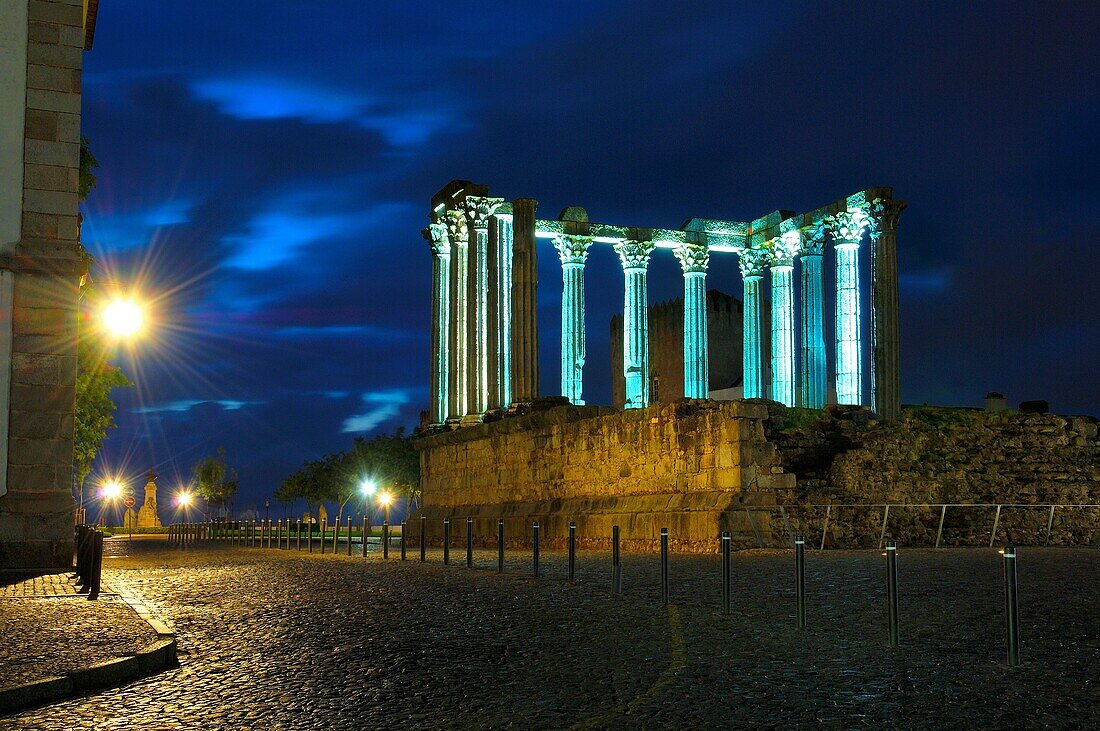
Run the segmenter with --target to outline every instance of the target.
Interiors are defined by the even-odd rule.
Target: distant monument
[[[147,482],[144,489],[144,501],[137,515],[136,527],[143,528],[160,527],[161,525],[157,509],[156,490],[156,483],[157,475],[153,469],[150,469]]]

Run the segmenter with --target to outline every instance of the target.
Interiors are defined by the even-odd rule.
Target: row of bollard
[[[175,524],[169,527],[170,540],[183,548],[201,541],[232,542],[239,546],[271,548],[273,537],[276,548],[290,550],[291,524],[280,520],[240,523],[236,529],[224,522]],[[1004,567],[1007,661],[1010,666],[1020,665],[1020,649],[1016,552],[1014,546],[1003,550]],[[77,572],[83,585],[93,587],[92,592],[98,596],[102,551],[102,532],[80,525],[77,530]],[[884,555],[886,559],[887,641],[889,647],[896,648],[900,642],[899,592],[896,541],[887,541]],[[805,539],[800,534],[794,538],[795,568],[795,618],[798,629],[807,628]],[[721,533],[719,544],[721,559],[721,612],[727,615],[732,614],[732,537],[729,531]],[[623,595],[623,575],[620,546],[621,526],[613,525],[612,532],[611,585],[613,594]],[[662,604],[670,604],[669,533],[666,527],[660,530],[660,577]],[[571,521],[568,527],[567,552],[567,576],[570,586],[576,583],[576,524]],[[540,525],[536,521],[531,525],[532,577],[540,577]],[[503,574],[505,563],[505,526],[503,518],[497,521],[497,572]],[[299,521],[295,526],[296,550],[302,551],[302,534],[307,533],[307,552],[313,553],[313,525]],[[473,569],[473,518],[466,518],[465,565]],[[443,564],[450,565],[451,525],[449,518],[443,520]],[[419,562],[427,561],[426,516],[420,516]],[[390,526],[387,520],[382,526],[382,559],[389,559]],[[401,522],[400,555],[402,562],[407,559],[407,522]],[[370,518],[364,518],[362,528],[362,555],[367,556],[367,539],[371,531]],[[325,554],[329,528],[323,520],[320,525],[320,551]],[[338,522],[332,529],[331,551],[334,555],[338,550],[340,527]],[[347,555],[352,555],[352,525],[347,519]]]
[[[76,526],[74,539],[75,557],[75,576],[82,593],[87,591],[89,600],[97,599],[101,590],[102,582],[102,562],[104,534],[98,527],[83,524]]]
[[[1011,666],[1020,665],[1020,650],[1016,556],[1015,546],[1003,550],[1004,566],[1007,662]],[[897,563],[897,543],[892,540],[886,542],[886,603],[887,645],[895,649],[900,643],[899,589]],[[808,612],[806,585],[805,538],[800,535],[794,538],[795,568],[795,622],[799,629],[806,629]],[[721,534],[719,544],[722,583],[721,602],[722,614],[732,614],[732,535],[727,531]],[[661,595],[664,606],[670,604],[669,549],[669,531],[662,527],[659,538]],[[611,563],[612,593],[622,595],[623,589],[620,544],[620,526],[614,525],[612,529],[612,559]],[[571,521],[568,527],[567,552],[567,578],[570,585],[576,585],[576,524]],[[532,577],[540,576],[540,524],[533,521],[531,537]],[[497,572],[504,572],[505,546],[504,519],[497,519]],[[466,518],[466,567],[473,568],[473,519]],[[450,564],[450,519],[444,518],[443,523],[443,564]],[[420,563],[426,562],[426,516],[420,516]]]

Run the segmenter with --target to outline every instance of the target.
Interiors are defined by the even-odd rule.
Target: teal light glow
[[[827,356],[824,337],[824,295],[822,261],[823,239],[807,237],[801,257],[801,338],[800,405],[809,408],[824,408],[827,392]]]
[[[684,380],[684,398],[706,399],[709,395],[709,374],[706,296],[706,271],[709,264],[709,252],[705,245],[684,245],[674,249],[674,253],[680,262],[684,277],[684,340],[683,344]]]
[[[448,210],[446,218],[451,245],[450,284],[449,377],[449,398],[448,419],[459,419],[467,413],[468,401],[468,277],[469,259],[468,232],[464,214],[460,211]]]
[[[761,299],[760,285],[763,269],[768,253],[759,249],[747,249],[740,254],[739,263],[744,285],[743,326],[743,398],[765,398],[762,350]]]
[[[862,405],[862,350],[858,251],[863,231],[867,224],[866,217],[859,211],[837,214],[833,221],[834,248],[836,257],[836,389],[838,404]]]
[[[499,277],[497,291],[497,370],[498,394],[501,407],[507,409],[513,401],[512,380],[512,273],[513,251],[513,218],[509,204],[505,204],[508,212],[498,210],[495,214],[496,237],[494,242],[497,249],[497,276]]]
[[[471,256],[474,267],[472,287],[472,303],[473,321],[472,325],[473,359],[473,378],[467,414],[483,414],[488,409],[489,373],[488,301],[488,233],[486,228],[476,227]]]
[[[583,370],[586,353],[584,283],[584,267],[591,241],[583,237],[561,236],[554,240],[562,263],[563,283],[561,317],[561,394],[574,404],[583,406]]]
[[[652,242],[624,240],[613,245],[619,255],[624,271],[625,284],[624,291],[624,350],[625,408],[643,408],[649,404],[649,368],[647,292],[647,268],[650,254],[655,246]]]
[[[429,241],[433,257],[432,314],[432,364],[431,383],[432,423],[442,424],[448,416],[449,392],[450,330],[450,247],[445,224],[433,223],[424,232]]]
[[[795,402],[794,364],[793,295],[792,281],[793,275],[793,265],[773,265],[771,269],[772,343],[772,399],[792,407]]]

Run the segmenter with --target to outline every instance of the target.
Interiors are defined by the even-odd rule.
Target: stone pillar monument
[[[619,255],[624,271],[625,285],[623,326],[625,394],[624,408],[645,408],[649,402],[648,310],[647,303],[647,267],[654,244],[650,241],[642,241],[626,239],[614,244],[613,248]]]
[[[444,213],[451,248],[450,285],[450,338],[449,388],[448,393],[450,401],[447,422],[458,423],[467,413],[469,388],[468,337],[468,300],[467,283],[469,259],[468,252],[468,230],[464,213],[460,211],[449,210]]]
[[[490,376],[489,409],[507,409],[513,400],[512,385],[512,314],[513,214],[512,204],[504,202],[498,206],[490,219],[489,234],[489,268],[490,284],[489,319],[492,326],[490,334]]]
[[[537,200],[522,198],[513,202],[513,256],[512,303],[514,316],[512,333],[513,373],[513,401],[518,402],[530,402],[539,397],[537,310],[537,260],[535,230],[535,214]]]
[[[744,292],[743,315],[743,398],[765,398],[763,363],[762,358],[761,307],[760,283],[768,253],[759,249],[746,249],[739,255],[739,265],[743,280]]]
[[[771,290],[771,342],[772,370],[773,374],[772,389],[772,399],[788,406],[795,406],[794,307],[793,274],[794,261],[800,250],[801,234],[797,230],[784,233],[774,240],[770,258]]]
[[[706,292],[706,274],[709,263],[709,251],[705,244],[699,245],[686,244],[672,250],[680,263],[684,278],[684,356],[684,398],[705,399],[709,394],[709,373]]]
[[[841,212],[832,217],[831,225],[836,259],[836,385],[837,403],[845,405],[862,405],[862,348],[858,251],[863,232],[867,224],[867,217],[859,210],[848,212]]]
[[[161,525],[157,508],[156,485],[157,475],[153,469],[150,469],[144,491],[144,496],[143,503],[138,512],[136,518],[136,527],[141,528],[156,527],[160,527]]]
[[[591,241],[586,237],[566,235],[553,239],[563,267],[563,286],[561,320],[561,394],[574,404],[583,405],[583,373],[586,351],[584,284],[584,267]]]
[[[470,242],[468,286],[468,345],[470,376],[466,418],[472,421],[479,420],[488,408],[490,369],[489,344],[490,340],[489,303],[490,289],[488,262],[488,237],[489,217],[497,205],[504,201],[481,196],[467,196],[465,200],[465,210],[468,220],[468,227],[473,229],[474,235]]]
[[[825,244],[825,231],[823,226],[814,226],[804,232],[801,248],[801,333],[800,406],[808,408],[824,408],[828,387],[827,357],[824,338],[824,293],[822,260]]]
[[[900,346],[897,259],[897,228],[900,215],[907,205],[904,201],[875,199],[871,204],[870,228],[872,269],[871,288],[872,305],[871,350],[871,407],[881,420],[894,420],[900,412]]]
[[[449,414],[450,350],[449,346],[451,305],[450,300],[450,244],[447,233],[447,226],[443,223],[433,223],[422,232],[430,245],[433,259],[431,343],[432,349],[431,372],[431,422],[435,425],[444,424]]]

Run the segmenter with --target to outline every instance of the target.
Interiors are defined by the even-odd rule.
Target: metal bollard
[[[337,553],[337,549],[339,526],[338,520],[333,529],[333,535],[332,552],[334,555]]]
[[[450,522],[448,517],[444,521],[444,530],[443,545],[444,565],[449,565],[449,554],[450,532]]]
[[[347,518],[347,548],[346,555],[351,557],[352,553],[352,519],[350,515]]]
[[[622,594],[622,573],[620,555],[620,526],[613,524],[612,531],[612,589],[614,594]]]
[[[366,558],[368,550],[368,541],[371,529],[369,517],[364,516],[362,523],[362,556]]]
[[[568,581],[571,586],[575,586],[576,543],[576,522],[570,521],[568,528]]]
[[[97,599],[101,589],[103,542],[104,536],[101,531],[95,530],[92,536],[93,542],[91,559],[92,563],[90,589],[88,597],[91,600]]]
[[[282,550],[283,527],[283,523],[282,519],[278,519],[276,523],[276,550]]]
[[[407,521],[402,521],[401,524],[400,551],[400,561],[406,561],[407,533]]]
[[[1008,546],[1003,550],[1004,564],[1007,657],[1008,665],[1014,667],[1020,665],[1020,648],[1016,556],[1016,550],[1014,546]]]
[[[419,562],[424,563],[426,560],[426,535],[425,530],[426,522],[426,518],[423,514],[420,519],[419,547],[420,551]]]
[[[731,569],[731,534],[728,530],[721,533],[722,575],[722,613],[726,615],[731,614],[731,578],[732,574]]]
[[[307,533],[308,553],[311,554],[313,553],[313,541],[312,532],[313,524],[314,523],[310,522],[306,524]]]
[[[390,530],[388,520],[384,520],[382,530],[383,555],[383,559],[388,559],[389,549]]]
[[[327,528],[327,520],[322,520],[320,524],[320,532],[321,554],[324,555],[326,550]]]
[[[662,591],[662,598],[664,606],[669,604],[669,578],[668,555],[668,528],[662,528],[660,534],[661,575]]]
[[[503,573],[504,569],[505,551],[505,528],[504,519],[498,519],[498,535],[497,539],[498,557],[498,573]]]
[[[889,647],[898,647],[899,643],[898,581],[897,576],[897,553],[895,541],[891,540],[886,542],[887,583],[888,595],[888,627]]]
[[[534,522],[532,527],[533,545],[532,555],[533,565],[533,575],[535,578],[539,578],[539,540],[540,526],[538,522]]]
[[[301,551],[301,540],[302,526],[302,522],[300,519],[296,521],[296,551],[299,552]]]
[[[466,568],[473,568],[473,521],[471,517],[466,518]]]
[[[797,615],[797,624],[798,628],[805,628],[806,622],[805,579],[805,558],[804,553],[805,541],[803,535],[798,535],[795,539],[796,581]]]

